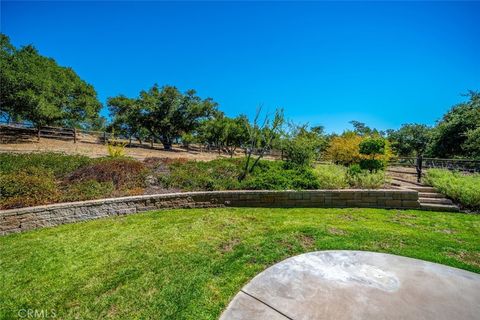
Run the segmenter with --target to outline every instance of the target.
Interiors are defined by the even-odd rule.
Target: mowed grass
[[[288,257],[315,250],[341,249],[364,250],[389,253],[432,261],[480,273],[480,215],[474,215],[430,212],[371,209],[314,209],[221,208],[160,211],[91,221],[0,237],[0,319],[18,318],[19,309],[54,310],[58,319],[96,319],[103,318],[128,319],[216,319],[239,289],[262,270]]]

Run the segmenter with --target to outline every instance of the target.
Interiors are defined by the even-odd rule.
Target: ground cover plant
[[[480,210],[480,174],[462,174],[462,173],[439,169],[429,169],[426,173],[424,180],[425,183],[429,184],[450,198],[459,203],[464,207],[475,210]]]
[[[99,158],[95,159],[84,156],[53,153],[33,153],[31,154],[0,154],[0,209],[5,209],[46,204],[58,202],[85,200],[115,196],[133,195],[143,193],[145,166],[141,162],[126,158]]]
[[[241,179],[244,173],[245,158],[221,158],[210,161],[194,161],[152,158],[141,161],[125,157],[108,157],[92,159],[87,157],[52,153],[40,153],[38,154],[0,154],[0,209],[5,209],[54,203],[133,195],[156,192],[188,191],[241,190],[281,190],[363,188],[371,189],[384,187],[386,182],[383,171],[370,172],[354,165],[349,168],[339,165],[320,165],[312,166],[296,164],[290,161],[281,161],[259,160],[253,171]]]
[[[15,318],[19,309],[23,308],[55,310],[58,319],[148,319],[217,319],[221,312],[241,287],[262,270],[288,257],[309,251],[336,249],[361,250],[390,253],[435,262],[480,273],[480,249],[477,244],[480,231],[480,216],[475,215],[432,212],[373,209],[312,209],[220,208],[159,211],[60,226],[0,237],[0,297],[0,319]]]
[[[174,188],[189,191],[214,190],[296,190],[358,188],[367,188],[372,189],[384,187],[386,181],[383,171],[370,172],[359,168],[357,172],[340,165],[327,165],[323,164],[312,167],[303,165],[297,165],[289,161],[276,161],[260,160],[252,173],[242,180],[237,179],[242,173],[244,159],[238,158],[236,159],[218,159],[207,162],[185,161],[180,162],[174,161],[168,164],[168,173],[162,172],[157,178],[165,188]]]

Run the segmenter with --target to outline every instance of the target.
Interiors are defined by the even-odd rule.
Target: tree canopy
[[[479,150],[475,150],[478,145],[474,142],[479,140],[477,131],[480,126],[480,93],[472,91],[468,93],[469,101],[454,106],[449,112],[447,112],[437,124],[432,133],[432,142],[428,151],[431,156],[444,158],[451,157],[465,156],[478,154]]]
[[[400,156],[423,155],[427,147],[431,140],[431,130],[428,126],[421,124],[404,124],[398,131],[392,130],[389,134],[389,138],[392,142],[392,149]]]
[[[54,60],[43,56],[31,45],[25,46],[18,49],[13,46],[6,35],[0,33],[0,47],[1,51],[0,58],[0,114],[8,122],[22,120],[27,121],[38,127],[47,125],[76,126],[86,126],[98,120],[101,105],[97,98],[96,92],[92,86],[81,79],[71,68],[59,66]]]
[[[165,86],[161,88],[156,84],[148,90],[141,91],[138,98],[128,98],[124,96],[113,97],[108,99],[108,103],[112,117],[112,121],[118,125],[128,128],[128,132],[134,135],[139,133],[141,129],[148,131],[149,135],[160,140],[166,150],[171,149],[173,143],[175,139],[180,137],[184,133],[190,132],[198,128],[202,120],[210,118],[217,109],[217,105],[211,98],[202,99],[196,95],[195,90],[189,90],[182,94],[176,87],[170,86]]]

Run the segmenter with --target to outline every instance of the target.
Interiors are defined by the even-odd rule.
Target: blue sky
[[[306,2],[302,3],[244,2],[184,2],[180,3],[150,2],[1,2],[1,31],[10,37],[14,45],[34,44],[41,54],[55,58],[59,64],[72,67],[83,79],[94,85],[103,103],[107,97],[122,94],[135,97],[141,89],[148,89],[153,83],[174,85],[183,90],[194,88],[201,97],[212,97],[228,115],[247,114],[251,116],[261,103],[267,111],[283,106],[288,118],[313,125],[322,124],[329,131],[340,132],[349,127],[348,121],[355,119],[380,129],[397,128],[403,123],[417,122],[432,125],[452,105],[466,99],[460,95],[469,89],[480,90],[480,3],[476,2]]]

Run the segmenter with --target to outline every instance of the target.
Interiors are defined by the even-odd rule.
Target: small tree
[[[282,147],[287,160],[287,161],[301,166],[310,165],[317,159],[325,144],[325,139],[323,136],[323,131],[316,127],[309,131],[306,127],[306,125],[298,126],[292,124],[290,133],[283,141]]]
[[[248,138],[246,149],[246,158],[243,171],[238,180],[242,180],[246,178],[247,174],[252,172],[260,160],[260,159],[264,157],[265,153],[272,148],[272,145],[275,139],[278,138],[282,126],[284,121],[283,109],[277,109],[272,120],[266,115],[263,122],[260,125],[259,120],[262,109],[260,106],[257,111],[252,124],[247,126]],[[256,153],[256,157],[253,161],[254,155]]]
[[[386,142],[384,138],[378,137],[370,137],[363,140],[359,145],[359,150],[360,154],[367,156],[367,158],[360,160],[360,165],[362,169],[367,169],[370,171],[374,171],[384,168],[385,162],[378,157],[385,155],[386,151]]]
[[[333,162],[337,164],[348,165],[356,163],[359,163],[363,156],[360,154],[359,145],[363,139],[362,137],[351,131],[346,131],[340,136],[334,136],[331,138],[330,143],[326,150],[324,158]]]
[[[109,107],[110,113],[113,119],[110,127],[116,130],[116,131],[129,138],[131,143],[132,137],[136,138],[139,141],[140,145],[145,138],[146,140],[147,132],[143,126],[143,116],[142,111],[136,99],[132,99],[121,95],[116,97],[112,97],[107,100],[107,104]]]
[[[185,133],[181,135],[181,140],[182,144],[187,150],[188,151],[190,147],[190,145],[196,142],[197,141],[197,137],[191,133]]]
[[[222,137],[222,141],[225,148],[230,156],[233,157],[237,148],[245,144],[248,140],[248,119],[242,115],[235,118],[226,118],[225,121],[224,132]]]

